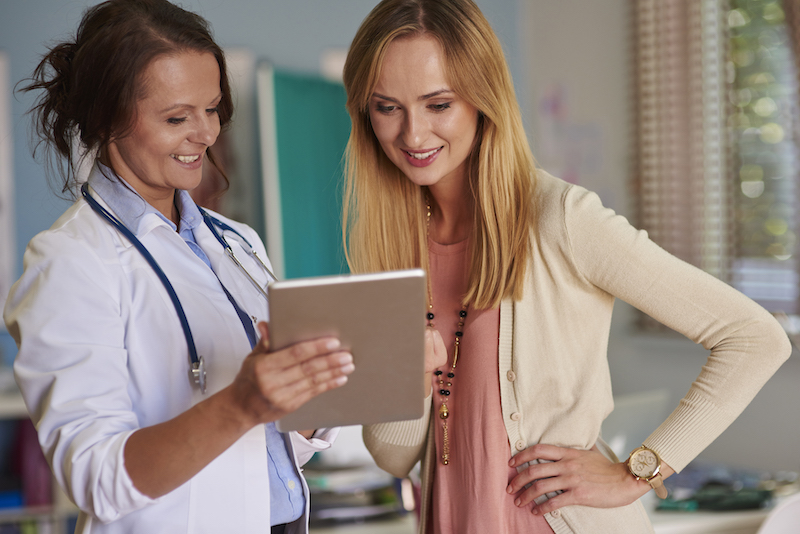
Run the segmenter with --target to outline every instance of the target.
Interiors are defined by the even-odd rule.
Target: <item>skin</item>
[[[473,202],[466,175],[466,159],[473,148],[478,120],[478,111],[452,90],[446,77],[445,60],[441,47],[435,39],[424,34],[395,40],[388,47],[381,73],[370,102],[370,118],[376,137],[387,156],[413,183],[429,188],[432,211],[430,235],[435,242],[446,244],[455,243],[467,238],[472,227]],[[510,481],[506,491],[518,507],[530,507],[532,514],[545,514],[569,504],[606,508],[630,504],[651,489],[647,482],[635,480],[624,463],[613,463],[596,450],[579,450],[538,443],[511,458],[508,465],[514,467],[536,459],[551,461],[529,466]],[[447,356],[433,332],[428,332],[426,357],[427,392],[430,388],[431,372],[447,362]],[[415,166],[408,153],[427,153],[441,148],[433,161],[423,167]],[[558,490],[564,492],[538,506],[533,502],[538,496]],[[675,471],[662,462],[662,475],[665,479]]]
[[[167,494],[189,480],[253,427],[274,421],[295,410],[316,395],[344,384],[354,369],[352,355],[341,350],[338,339],[324,338],[301,343],[279,351],[270,352],[267,322],[256,325],[262,338],[244,361],[233,383],[169,421],[135,431],[126,442],[124,456],[126,469],[135,487],[144,494],[154,498]],[[177,224],[178,214],[174,204],[176,189],[192,189],[200,183],[205,150],[216,141],[220,128],[216,107],[220,98],[220,73],[216,60],[211,53],[184,52],[157,58],[145,69],[146,94],[137,104],[136,123],[130,135],[113,139],[103,157],[148,202]],[[175,156],[187,157],[196,161],[181,162]],[[302,434],[310,438],[312,430]]]

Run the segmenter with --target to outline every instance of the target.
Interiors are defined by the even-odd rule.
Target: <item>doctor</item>
[[[210,149],[233,112],[223,52],[213,40],[205,20],[164,0],[110,0],[87,10],[74,39],[54,46],[38,66],[26,91],[41,91],[33,113],[40,144],[61,159],[64,191],[76,189],[71,141],[77,131],[83,151],[98,155],[83,195],[46,231],[33,238],[26,252],[24,273],[10,292],[3,318],[19,347],[14,372],[56,480],[80,509],[78,533],[222,533],[307,532],[308,491],[299,468],[316,451],[329,447],[337,431],[328,429],[281,435],[272,423],[324,391],[343,385],[353,370],[352,355],[340,350],[338,339],[318,339],[270,353],[266,324],[267,304],[262,291],[271,275],[262,243],[253,229],[199,209],[186,191],[199,185],[203,164],[215,164]],[[228,247],[240,266],[225,252]]]

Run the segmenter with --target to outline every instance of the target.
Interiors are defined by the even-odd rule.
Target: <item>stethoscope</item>
[[[89,193],[88,184],[84,183],[81,188],[82,195],[92,209],[116,228],[128,239],[147,261],[164,286],[174,306],[182,327],[188,348],[190,360],[190,378],[200,389],[203,395],[206,391],[206,373],[203,356],[198,356],[191,329],[180,301],[171,283],[155,259],[133,233],[126,226],[107,210]],[[247,270],[241,262],[235,255],[232,248],[225,238],[217,229],[231,233],[248,255],[254,258],[261,267],[273,281],[278,279],[261,258],[247,239],[238,231],[222,221],[212,216],[202,208],[198,206],[205,223],[217,240],[223,247],[226,254],[246,276],[264,298],[268,300],[268,295],[265,289]]]

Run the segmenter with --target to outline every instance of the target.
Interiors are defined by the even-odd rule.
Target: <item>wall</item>
[[[318,72],[321,53],[328,48],[346,49],[360,23],[378,1],[371,0],[178,0],[183,7],[197,12],[209,20],[217,40],[224,48],[243,47],[251,49],[258,59],[266,60],[279,67],[305,72]],[[97,2],[86,0],[3,0],[0,21],[0,48],[9,54],[11,79],[15,82],[29,76],[43,54],[48,42],[66,38],[74,32],[83,10]],[[41,162],[33,160],[30,151],[28,117],[24,115],[34,102],[31,95],[17,94],[12,102],[12,118],[17,251],[17,275],[21,272],[22,254],[27,243],[35,234],[49,227],[68,205],[66,201],[58,199],[48,185]],[[521,62],[518,0],[477,0],[478,5],[483,9],[502,41],[515,79],[521,79]],[[0,360],[9,362],[15,353],[14,343],[0,325]]]
[[[477,0],[504,44],[537,159],[549,171],[572,177],[599,193],[604,202],[626,216],[630,213],[627,189],[627,0],[588,2],[577,0]],[[317,71],[320,53],[328,47],[346,48],[359,23],[376,2],[372,0],[191,0],[182,4],[210,19],[219,43],[226,47],[245,46],[279,66],[308,72]],[[795,410],[800,404],[800,361],[794,355],[730,429],[705,451],[704,457],[770,469],[800,469],[800,418]],[[631,310],[618,302],[609,350],[615,394],[634,393],[650,387],[667,387],[675,403],[686,391],[705,360],[704,351],[685,341],[638,335],[629,328]],[[80,0],[3,0],[3,15],[0,19],[0,48],[10,54],[12,80],[20,80],[29,74],[45,49],[45,42],[70,34],[88,2]],[[28,142],[28,120],[23,115],[33,102],[28,95],[18,95],[12,103],[14,142],[15,198],[19,270],[23,246],[36,233],[48,227],[66,207],[47,186],[41,165],[31,158]],[[13,356],[13,343],[0,333],[7,360]]]
[[[526,89],[532,100],[526,106],[534,112],[529,120],[534,153],[542,166],[549,171],[574,180],[598,193],[606,205],[629,217],[631,200],[627,190],[628,132],[628,39],[630,23],[627,0],[608,0],[604,2],[586,2],[582,0],[533,0],[524,4],[522,16],[527,23],[524,35]],[[702,454],[703,458],[764,469],[800,471],[800,417],[797,412],[800,401],[800,364],[796,352],[733,425]],[[687,391],[706,359],[706,351],[687,340],[665,336],[657,337],[636,333],[631,326],[632,309],[624,303],[617,302],[609,347],[613,387],[616,395],[634,393],[653,388],[669,389],[673,408]]]

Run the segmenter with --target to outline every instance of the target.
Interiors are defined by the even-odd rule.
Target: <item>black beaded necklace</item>
[[[458,323],[456,328],[452,362],[445,379],[443,370],[436,370],[434,374],[438,377],[437,382],[439,389],[438,393],[441,397],[441,402],[438,413],[442,422],[443,438],[443,443],[441,459],[443,465],[450,465],[450,446],[447,420],[451,415],[447,403],[453,384],[463,330],[464,324],[467,314],[467,306],[463,304],[458,317]],[[434,327],[434,316],[430,275],[427,279],[428,311],[426,316],[428,327]],[[426,196],[427,211],[426,216],[426,234],[429,238],[431,212],[431,206]]]

